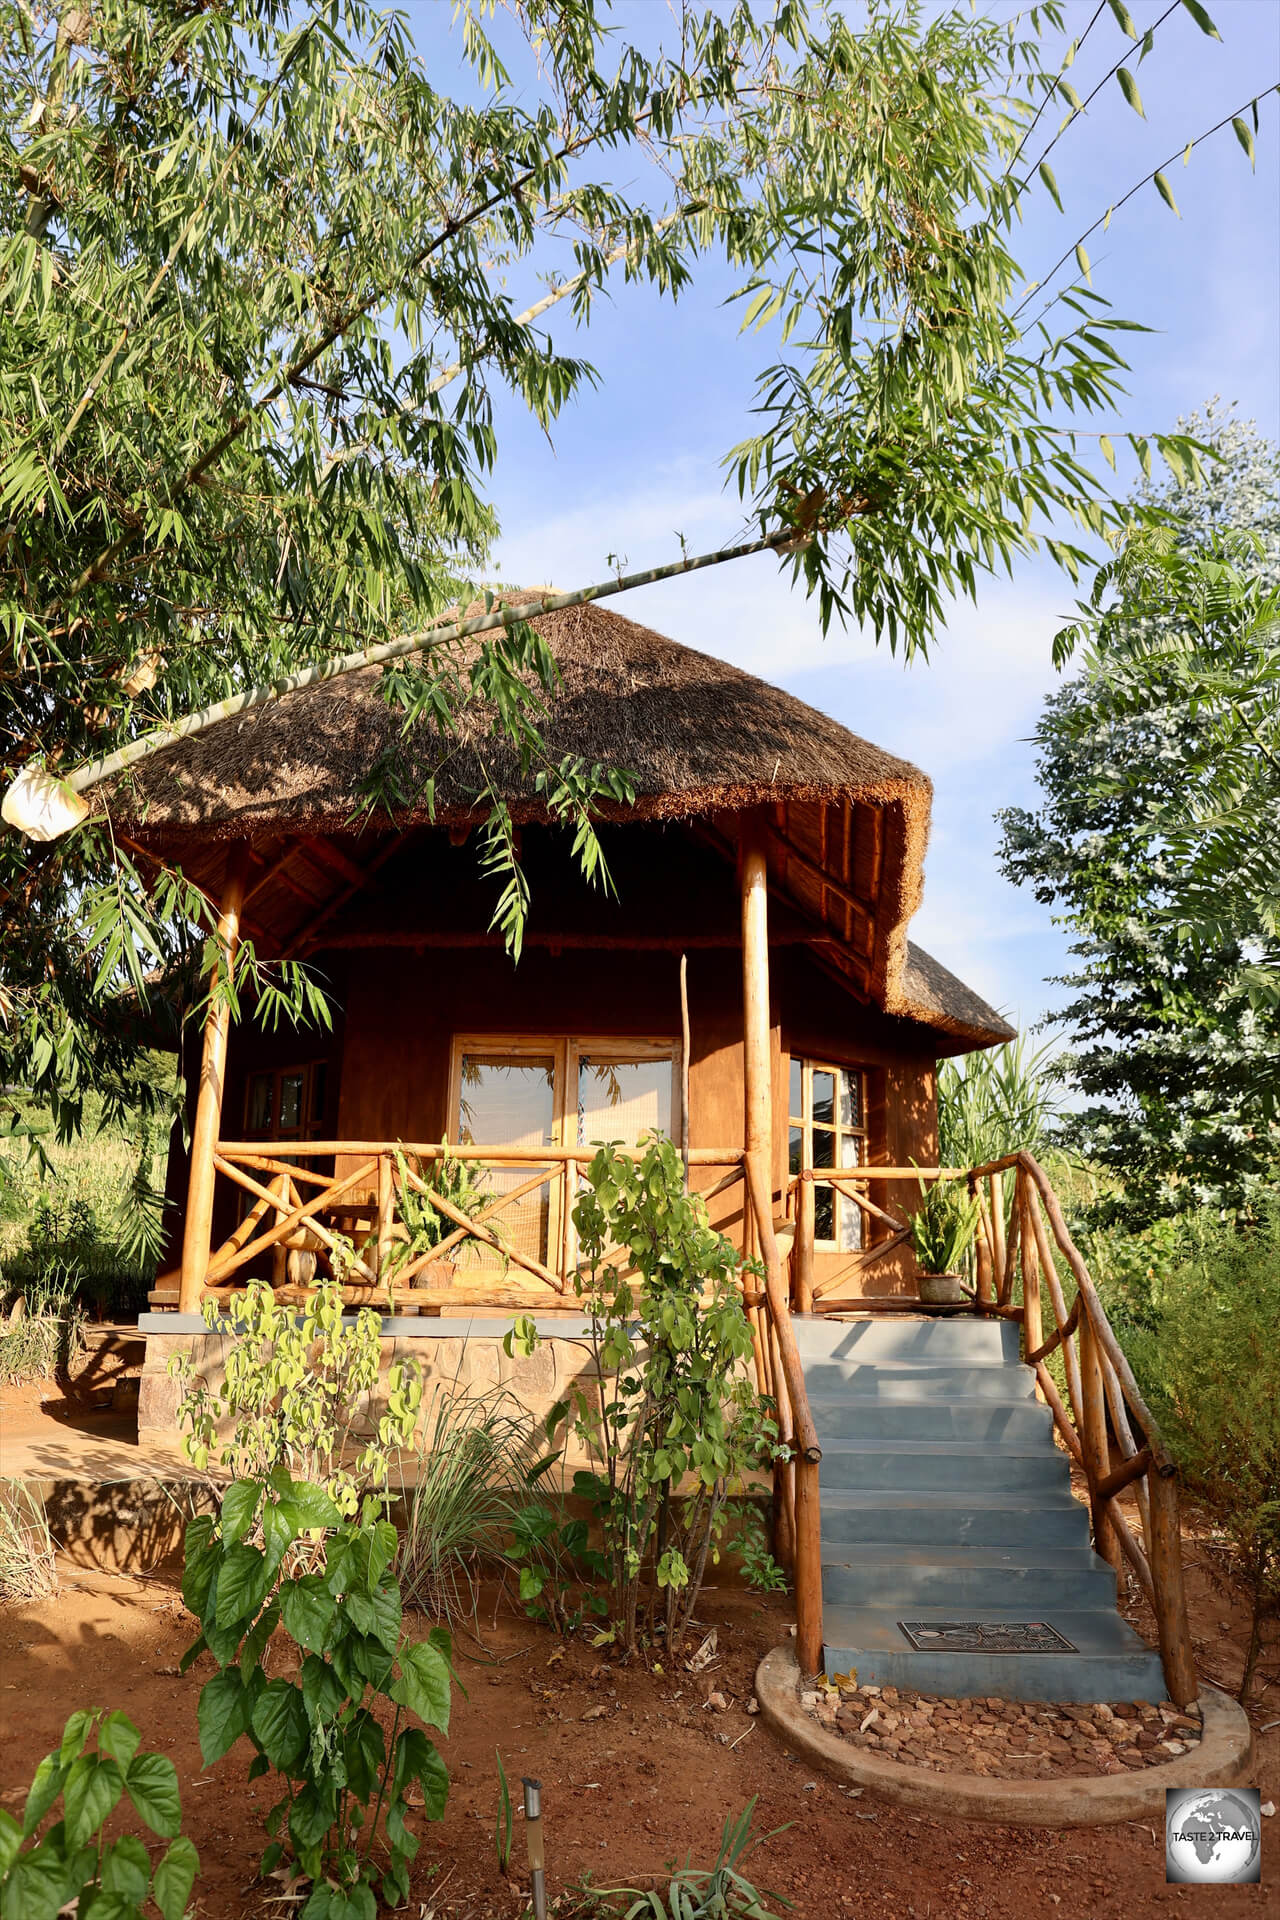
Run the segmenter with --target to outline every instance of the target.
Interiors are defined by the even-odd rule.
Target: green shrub
[[[77,1711],[67,1721],[61,1744],[39,1764],[26,1800],[21,1824],[0,1808],[0,1910],[7,1920],[51,1920],[72,1909],[84,1920],[140,1920],[149,1901],[165,1920],[182,1920],[198,1869],[197,1849],[180,1833],[181,1811],[177,1774],[171,1760],[158,1754],[140,1752],[140,1732],[124,1714]],[[122,1832],[108,1842],[102,1829],[125,1799],[145,1826],[170,1845],[154,1865],[146,1842],[135,1834]],[[62,1816],[39,1832],[61,1796]],[[96,1750],[88,1748],[94,1733]]]
[[[392,1570],[398,1537],[374,1498],[365,1499],[358,1521],[347,1520],[322,1486],[295,1481],[278,1465],[266,1481],[237,1480],[225,1492],[220,1516],[198,1515],[187,1527],[182,1598],[203,1629],[183,1658],[184,1670],[206,1649],[220,1668],[201,1691],[197,1712],[202,1758],[209,1767],[244,1738],[256,1749],[248,1778],[275,1772],[285,1789],[264,1817],[269,1842],[261,1863],[264,1876],[288,1853],[313,1886],[299,1920],[375,1920],[377,1897],[398,1906],[409,1898],[408,1868],[420,1843],[406,1824],[408,1789],[420,1785],[427,1819],[442,1817],[449,1784],[444,1762],[418,1722],[448,1734],[451,1689],[450,1636],[439,1626],[421,1643],[402,1636],[402,1593]],[[296,1644],[300,1662],[297,1678],[266,1679],[262,1654],[277,1627]],[[311,1572],[278,1578],[294,1547],[306,1541]]]
[[[272,1287],[256,1281],[224,1303],[208,1298],[202,1310],[210,1328],[233,1334],[222,1380],[213,1386],[196,1374],[190,1353],[175,1354],[170,1369],[188,1388],[178,1410],[188,1457],[202,1469],[214,1458],[236,1479],[265,1481],[278,1466],[298,1478],[322,1484],[344,1517],[354,1517],[364,1493],[374,1488],[385,1498],[392,1454],[411,1443],[422,1398],[421,1369],[414,1363],[398,1363],[389,1368],[384,1409],[377,1414],[373,1400],[380,1386],[381,1316],[365,1308],[351,1321],[344,1320],[341,1285],[331,1280],[317,1287],[303,1309],[279,1303]],[[231,1431],[220,1439],[218,1428],[228,1423]]]
[[[741,1293],[742,1259],[729,1241],[710,1227],[702,1197],[685,1192],[681,1157],[668,1139],[654,1136],[637,1161],[602,1146],[591,1162],[574,1214],[583,1260],[575,1285],[591,1321],[592,1388],[553,1408],[547,1433],[566,1428],[595,1465],[573,1475],[573,1492],[588,1503],[601,1546],[588,1546],[588,1524],[551,1515],[551,1525],[514,1542],[523,1598],[571,1625],[573,1614],[550,1588],[566,1564],[606,1583],[609,1597],[590,1595],[592,1610],[610,1617],[609,1635],[626,1655],[636,1651],[643,1631],[677,1645],[693,1617],[708,1562],[717,1561],[730,1524],[752,1524],[743,1494],[752,1476],[769,1470],[777,1451],[777,1425],[746,1372],[754,1344]],[[628,1249],[635,1285],[622,1278],[606,1256],[617,1246]],[[508,1339],[508,1348],[537,1344],[532,1322],[520,1321]]]
[[[1251,1635],[1239,1697],[1248,1699],[1260,1650],[1263,1620],[1280,1606],[1280,1204],[1274,1200],[1252,1228],[1223,1221],[1204,1231],[1200,1248],[1166,1270],[1150,1327],[1133,1326],[1127,1339],[1131,1357],[1188,1488],[1205,1503],[1221,1531],[1228,1573],[1243,1586],[1251,1607]]]
[[[0,1602],[27,1602],[49,1597],[57,1591],[58,1582],[54,1549],[42,1494],[19,1479],[0,1479]]]

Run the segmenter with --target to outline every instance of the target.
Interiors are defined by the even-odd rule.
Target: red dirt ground
[[[495,1749],[499,1747],[517,1799],[521,1773],[542,1777],[550,1887],[555,1894],[589,1870],[601,1884],[640,1883],[674,1856],[710,1863],[725,1816],[758,1794],[757,1829],[785,1828],[755,1854],[750,1877],[789,1899],[799,1920],[879,1916],[886,1920],[1140,1920],[1181,1910],[1207,1916],[1280,1914],[1280,1818],[1265,1832],[1262,1886],[1220,1889],[1165,1886],[1161,1832],[1145,1826],[1041,1832],[937,1822],[904,1813],[868,1793],[855,1797],[787,1752],[745,1707],[758,1658],[787,1633],[787,1604],[713,1589],[699,1608],[704,1625],[718,1628],[720,1664],[703,1675],[614,1669],[589,1647],[559,1644],[509,1608],[482,1616],[481,1641],[460,1641],[457,1664],[468,1698],[455,1698],[453,1736],[442,1744],[453,1783],[446,1817],[427,1826],[413,1877],[412,1920],[514,1920],[526,1910],[518,1889],[498,1874],[493,1839],[498,1797]],[[184,1825],[202,1855],[195,1911],[210,1920],[294,1912],[254,1879],[268,1782],[245,1785],[246,1760],[233,1755],[204,1772],[194,1731],[197,1672],[180,1679],[178,1657],[193,1635],[171,1566],[143,1579],[67,1566],[57,1598],[0,1612],[0,1692],[5,1739],[0,1760],[0,1802],[16,1811],[37,1762],[55,1743],[68,1713],[80,1706],[122,1706],[142,1729],[144,1744],[173,1756],[183,1784]],[[1193,1515],[1186,1546],[1193,1627],[1207,1675],[1229,1684],[1238,1675],[1243,1647],[1243,1613],[1206,1575],[1211,1552]],[[1280,1720],[1280,1647],[1270,1648],[1255,1697],[1254,1731]],[[1259,1738],[1262,1798],[1280,1802],[1280,1724]],[[727,1696],[727,1712],[706,1705],[712,1690]],[[516,1819],[515,1857],[524,1858],[520,1819]]]

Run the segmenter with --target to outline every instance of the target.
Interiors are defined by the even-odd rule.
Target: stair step
[[[1048,1610],[920,1607],[913,1612],[899,1608],[831,1606],[825,1609],[825,1660],[828,1673],[856,1672],[861,1684],[905,1686],[944,1697],[967,1698],[995,1695],[1007,1699],[1075,1702],[1164,1699],[1165,1684],[1158,1656],[1111,1609],[1054,1609]],[[923,1652],[912,1647],[898,1624],[899,1620],[1046,1621],[1070,1642],[1075,1651],[1054,1653],[1003,1653]]]
[[[869,1393],[811,1394],[810,1404],[817,1432],[824,1441],[840,1438],[947,1440],[994,1445],[1040,1440],[1052,1445],[1052,1416],[1048,1407],[1030,1397],[1006,1401],[974,1396],[912,1400],[882,1399]]]
[[[1030,1368],[1001,1361],[925,1363],[917,1361],[865,1362],[839,1358],[820,1360],[802,1357],[806,1387],[810,1396],[860,1398],[934,1404],[951,1399],[990,1399],[1005,1403],[1033,1399],[1036,1378]]]
[[[856,1547],[863,1539],[916,1545],[983,1546],[1038,1549],[1042,1546],[1068,1547],[1088,1543],[1088,1512],[1074,1499],[1065,1483],[1029,1491],[996,1491],[983,1486],[965,1490],[915,1490],[892,1493],[870,1489],[823,1489],[821,1496],[821,1530],[824,1558],[832,1547]]]
[[[956,1610],[965,1618],[973,1608],[1115,1608],[1116,1584],[1113,1570],[1087,1547],[1055,1548],[946,1547],[858,1541],[843,1559],[839,1549],[826,1547],[823,1560],[823,1597],[827,1607],[893,1607],[901,1618],[904,1607]]]
[[[948,1363],[1017,1361],[1020,1351],[1018,1326],[1010,1321],[976,1318],[918,1319],[903,1315],[890,1318],[858,1318],[842,1320],[796,1316],[792,1319],[801,1360],[835,1358],[853,1362],[907,1360]]]
[[[1007,1491],[1069,1488],[1070,1479],[1068,1458],[1047,1440],[1038,1445],[990,1447],[980,1443],[928,1440],[866,1440],[860,1438],[831,1440],[824,1444],[820,1473],[821,1494],[840,1489],[880,1489],[885,1492],[954,1489],[968,1499],[974,1489]]]

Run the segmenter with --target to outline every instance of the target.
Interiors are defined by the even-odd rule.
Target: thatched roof
[[[533,623],[548,642],[561,678],[540,729],[551,761],[571,755],[629,773],[635,786],[635,806],[603,809],[624,820],[700,820],[731,846],[745,809],[770,821],[770,880],[835,939],[836,958],[861,992],[877,1003],[980,1046],[1006,1036],[1004,1022],[941,967],[907,951],[906,925],[919,903],[931,794],[928,776],[780,689],[597,605],[539,615]],[[181,857],[186,870],[211,885],[225,844],[247,838],[257,849],[302,836],[312,845],[348,836],[373,769],[390,766],[405,801],[393,818],[398,830],[430,822],[426,781],[434,779],[434,822],[449,825],[475,819],[484,765],[518,821],[546,821],[547,807],[512,749],[493,734],[486,709],[467,708],[458,735],[443,736],[427,723],[404,735],[401,714],[380,697],[380,670],[372,669],[308,688],[167,748],[107,789],[104,800],[121,831],[156,850]],[[516,605],[541,597],[531,593],[509,596]]]
[[[635,779],[637,817],[674,818],[768,801],[897,798],[907,789],[929,794],[930,782],[920,770],[861,739],[817,710],[759,679],[593,604],[538,617],[534,624],[549,643],[562,678],[542,731],[551,760],[571,754],[626,770]],[[473,813],[484,761],[519,817],[546,818],[531,773],[522,773],[513,751],[493,735],[487,708],[468,708],[458,738],[444,739],[428,724],[402,736],[402,715],[379,696],[380,669],[371,669],[318,685],[218,725],[155,756],[114,790],[112,812],[157,832],[235,835],[286,824],[312,833],[342,829],[358,806],[372,768],[388,758],[411,801],[399,818],[428,820],[424,781],[435,774],[435,818],[444,821]]]

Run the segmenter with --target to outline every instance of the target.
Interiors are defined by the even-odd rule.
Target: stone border
[[[800,1675],[792,1643],[770,1650],[758,1667],[755,1686],[762,1716],[789,1747],[843,1780],[876,1792],[888,1801],[926,1815],[1006,1825],[1058,1828],[1108,1824],[1140,1819],[1159,1824],[1164,1819],[1165,1789],[1239,1785],[1249,1781],[1255,1761],[1251,1724],[1238,1703],[1207,1685],[1199,1697],[1204,1729],[1196,1751],[1142,1771],[1088,1778],[1066,1776],[1040,1781],[1000,1781],[974,1774],[933,1772],[873,1756],[816,1723],[799,1704]]]

